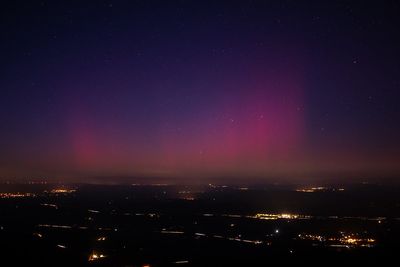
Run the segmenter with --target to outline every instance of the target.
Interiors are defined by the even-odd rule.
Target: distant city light
[[[297,192],[310,193],[319,192],[330,191],[334,192],[337,191],[341,192],[346,190],[343,188],[334,188],[319,186],[317,187],[311,187],[299,188],[295,190]]]
[[[253,216],[248,216],[251,218],[266,220],[270,220],[285,219],[289,220],[300,219],[310,219],[311,217],[311,216],[296,214],[283,213],[279,214],[260,213],[257,213],[257,214]]]
[[[6,199],[7,198],[18,198],[35,197],[36,195],[37,194],[29,193],[22,193],[16,192],[18,193],[0,193],[0,198]]]
[[[338,236],[328,236],[330,237],[320,235],[310,234],[298,234],[298,238],[302,240],[317,241],[331,247],[344,247],[348,248],[355,247],[371,247],[375,245],[376,241],[375,239],[369,237],[365,238],[359,237],[358,233],[351,233],[347,234],[343,232],[339,232]]]
[[[187,264],[190,262],[187,260],[182,260],[173,262],[175,264]]]
[[[56,189],[52,189],[50,192],[50,193],[55,194],[68,194],[76,192],[76,191],[77,190],[73,189],[57,188]]]
[[[95,261],[106,257],[106,255],[100,253],[94,252],[92,252],[89,256],[88,262],[89,261]]]

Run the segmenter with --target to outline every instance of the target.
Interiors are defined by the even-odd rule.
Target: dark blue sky
[[[2,5],[0,27],[2,35],[1,47],[0,106],[0,177],[52,177],[73,179],[96,176],[119,176],[182,177],[188,178],[228,176],[242,178],[253,177],[303,179],[390,177],[399,175],[400,143],[400,112],[398,104],[400,93],[399,16],[400,4],[396,1],[55,1],[12,1]]]

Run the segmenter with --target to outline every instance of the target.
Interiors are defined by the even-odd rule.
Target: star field
[[[400,89],[399,36],[399,3],[395,1],[331,1],[325,4],[318,1],[92,1],[13,1],[3,4],[1,12],[2,54],[0,113],[0,177],[55,177],[65,179],[83,179],[95,176],[113,177],[119,176],[172,177],[187,179],[222,177],[272,179],[365,179],[369,177],[390,177],[398,175],[400,120],[398,102]]]

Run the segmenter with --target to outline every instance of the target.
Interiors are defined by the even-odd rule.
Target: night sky
[[[8,179],[35,178],[85,181],[91,177],[149,177],[166,177],[194,181],[201,178],[229,177],[245,181],[253,178],[298,181],[304,179],[384,179],[400,175],[400,60],[400,1],[285,1],[9,1],[1,5],[0,146],[0,177]]]

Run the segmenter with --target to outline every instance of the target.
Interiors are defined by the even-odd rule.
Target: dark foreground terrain
[[[354,263],[360,264],[375,263],[387,263],[397,258],[400,234],[400,188],[375,185],[356,185],[341,187],[256,186],[252,187],[213,185],[198,186],[138,185],[104,186],[100,185],[68,185],[37,183],[33,184],[5,184],[0,184],[0,254],[5,266],[246,266],[267,266],[273,263],[304,263],[308,265]]]

